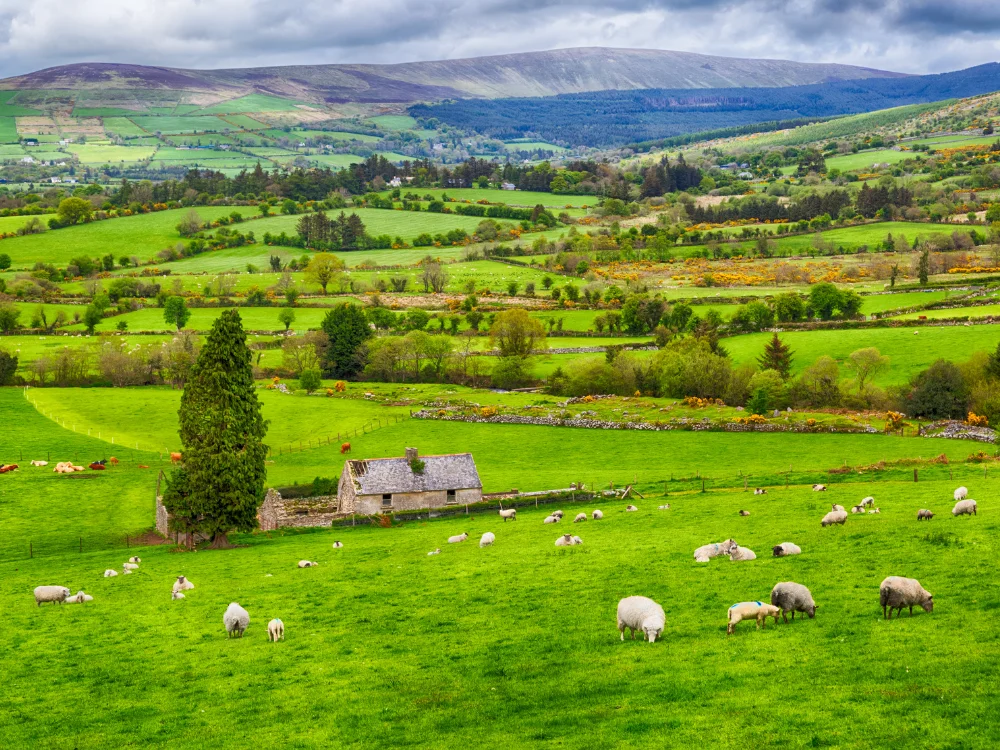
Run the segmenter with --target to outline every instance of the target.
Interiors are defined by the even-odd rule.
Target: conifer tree
[[[251,532],[257,525],[257,512],[264,495],[266,447],[263,442],[267,428],[255,390],[249,349],[238,310],[227,310],[215,321],[185,387],[179,412],[180,434],[183,450],[183,468],[174,473],[163,504],[179,518],[186,531],[198,530],[210,536],[214,548],[230,547],[227,534],[232,531]]]
[[[762,356],[758,359],[758,363],[763,370],[770,369],[779,373],[783,379],[787,379],[790,374],[792,359],[792,353],[789,347],[781,341],[777,333],[774,333],[771,340],[766,344]]]

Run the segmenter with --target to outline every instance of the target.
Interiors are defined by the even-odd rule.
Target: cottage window
[[[453,504],[457,503],[456,490],[446,490],[446,504]]]
[[[382,495],[382,507],[392,507],[392,493],[387,493]]]

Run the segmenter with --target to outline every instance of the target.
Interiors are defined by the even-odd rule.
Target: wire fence
[[[64,534],[48,534],[32,538],[0,540],[0,561],[13,561],[84,554],[119,549],[125,551],[162,542],[151,530],[125,534],[102,534],[88,533],[75,535],[71,532]]]
[[[407,419],[407,415],[391,415],[383,417],[375,417],[358,427],[334,433],[330,432],[275,445],[269,445],[270,455],[285,455],[294,452],[302,452],[314,448],[333,445],[340,446],[354,438],[368,434],[389,426],[401,423]]]

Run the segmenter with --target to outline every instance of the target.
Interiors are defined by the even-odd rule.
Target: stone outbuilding
[[[407,448],[404,457],[357,460],[348,460],[341,475],[338,490],[338,509],[340,513],[368,515],[386,512],[410,511],[476,503],[482,500],[482,484],[471,453],[419,456],[416,448]]]

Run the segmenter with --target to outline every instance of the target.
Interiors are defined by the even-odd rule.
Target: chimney
[[[412,462],[418,458],[418,452],[417,448],[407,447],[405,450],[405,457],[408,462]]]

